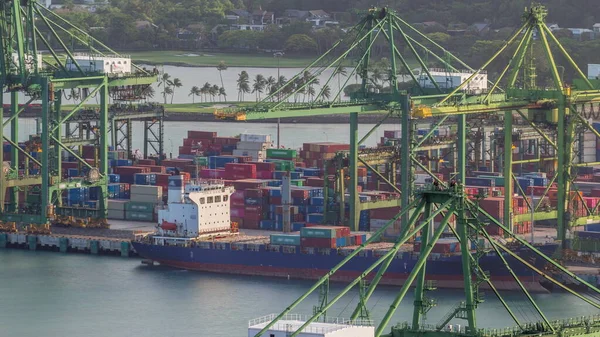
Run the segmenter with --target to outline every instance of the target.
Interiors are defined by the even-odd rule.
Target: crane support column
[[[100,90],[100,129],[101,137],[100,135],[99,171],[103,183],[100,186],[100,199],[98,215],[102,218],[107,218],[108,196],[107,190],[108,168],[108,127],[109,123],[108,118],[109,113],[108,110],[108,99],[109,95],[108,86],[108,78],[105,76],[100,85],[103,87]]]
[[[401,179],[401,186],[402,192],[401,199],[401,207],[403,211],[406,208],[410,201],[410,197],[412,193],[412,181],[411,142],[411,138],[410,103],[410,96],[402,96],[400,100],[401,102]],[[401,219],[402,226],[408,223],[409,214],[406,213]]]
[[[466,311],[468,323],[468,328],[467,332],[476,333],[475,307],[472,281],[471,278],[472,273],[470,260],[471,256],[468,252],[470,251],[468,233],[467,213],[465,209],[464,190],[457,204],[457,230],[461,247],[462,264],[464,279],[465,297]],[[458,121],[458,165],[457,169],[458,173],[458,177],[461,184],[460,186],[464,186],[466,175],[467,150],[466,141],[467,130],[466,129],[466,115],[462,114],[457,117]]]
[[[512,203],[513,189],[513,183],[512,160],[512,136],[513,120],[512,111],[509,110],[504,112],[504,161],[503,165],[504,187],[504,222],[511,231],[513,231],[513,207]]]
[[[350,202],[349,226],[351,230],[356,231],[358,230],[360,216],[359,215],[360,210],[359,206],[358,187],[358,143],[359,140],[358,135],[358,113],[353,111],[350,115],[350,158],[349,169],[350,183],[348,187],[348,191],[350,196],[349,204]],[[339,206],[344,209],[346,205],[343,204]]]
[[[42,151],[41,156],[42,156],[41,161],[42,166],[41,169],[42,176],[41,178],[42,182],[41,191],[41,207],[40,222],[46,222],[47,207],[50,203],[49,195],[50,197],[49,156],[48,151]],[[41,79],[42,118],[42,128],[41,132],[42,144],[49,144],[49,134],[50,130],[49,123],[49,118],[51,106],[49,100],[49,82],[47,78],[43,77]]]
[[[18,114],[19,108],[18,102],[19,102],[18,92],[12,91],[10,97],[11,95],[11,117],[14,117],[11,122],[11,139],[14,144],[19,144],[18,133],[18,124],[19,122],[17,117],[14,116]],[[11,194],[11,199],[10,206],[8,210],[9,211],[14,213],[18,213],[19,197],[18,189],[19,188],[15,187],[10,188]],[[17,147],[11,145],[11,167],[14,172],[18,172],[19,168],[19,163],[18,156],[19,152]],[[2,142],[5,140],[2,138]]]

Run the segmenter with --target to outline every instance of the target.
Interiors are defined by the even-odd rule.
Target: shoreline
[[[146,65],[151,66],[171,66],[191,68],[216,68],[216,65],[196,65],[183,62],[158,62],[143,60],[134,60],[132,61],[135,65],[142,66]],[[280,66],[274,65],[256,66],[236,65],[238,64],[230,65],[226,65],[230,68],[245,68],[252,69],[256,68],[259,69],[263,68],[276,69],[278,68],[283,69],[303,69],[306,67],[300,66]]]
[[[228,121],[216,119],[212,113],[175,112],[171,112],[165,111],[164,121],[169,122],[211,122],[230,123],[234,122],[239,123],[277,123],[277,118],[272,118],[244,121]],[[349,124],[350,119],[348,114],[335,114],[333,115],[312,116],[300,117],[282,118],[280,124]],[[384,113],[359,114],[359,124],[377,124],[387,115]],[[37,118],[41,117],[38,111],[29,111],[25,110],[19,116],[23,118]],[[396,117],[390,117],[381,124],[400,124],[400,118]]]
[[[170,114],[167,110],[164,121],[195,121],[232,123],[230,122],[249,123],[277,123],[277,118],[272,118],[244,121],[226,121],[215,119],[214,114],[203,113],[199,114],[174,112]],[[316,117],[312,116],[300,117],[282,118],[280,124],[349,124],[350,119],[348,114],[336,114],[334,115],[324,115]],[[369,114],[359,115],[359,124],[375,124],[380,122],[387,114]],[[389,117],[383,124],[400,124],[400,119],[396,117]]]

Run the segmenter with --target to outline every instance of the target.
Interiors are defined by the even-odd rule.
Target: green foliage
[[[247,49],[256,49],[262,37],[262,33],[261,32],[246,30],[232,30],[226,31],[220,35],[219,40],[219,46],[224,48]]]
[[[291,53],[296,53],[300,54],[313,53],[317,51],[317,44],[314,39],[307,35],[303,34],[296,34],[289,37],[285,43],[284,48],[285,51]]]

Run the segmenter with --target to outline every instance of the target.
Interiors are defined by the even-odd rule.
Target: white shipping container
[[[131,185],[131,195],[149,195],[158,197],[162,197],[162,187],[158,186],[140,185]]]
[[[433,179],[429,174],[423,173],[417,173],[416,175],[415,173],[415,178],[414,183],[417,184],[426,184],[433,183]]]
[[[266,158],[266,151],[248,150],[243,150],[235,149],[237,150],[233,150],[233,155],[236,156],[248,156],[252,157],[253,161],[261,160]]]
[[[270,147],[270,143],[252,142],[238,142],[236,148],[239,150],[248,150],[263,151]]]
[[[131,196],[130,200],[136,202],[155,203],[163,202],[162,201],[162,196],[149,195],[143,194],[131,194]]]
[[[125,218],[125,211],[123,210],[119,210],[109,209],[107,214],[107,218],[109,219],[120,220],[124,220]]]
[[[271,136],[269,135],[255,134],[241,134],[241,136],[240,140],[243,142],[253,142],[266,143],[270,143],[271,141]]]
[[[24,58],[25,67],[27,71],[32,71],[34,70],[34,66],[33,66],[35,61],[33,57],[33,55],[25,55]],[[42,70],[43,68],[43,58],[42,54],[38,53],[37,56],[37,66],[38,70]],[[12,53],[12,62],[16,68],[19,64],[19,58],[17,53]]]
[[[109,199],[108,201],[108,205],[107,209],[110,211],[111,210],[119,211],[123,211],[125,210],[126,202],[127,204],[128,200],[115,200]]]

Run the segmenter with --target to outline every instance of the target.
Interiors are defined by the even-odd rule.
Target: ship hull
[[[346,257],[338,254],[336,250],[331,250],[329,254],[307,254],[303,252],[286,253],[279,251],[270,251],[263,245],[258,251],[242,250],[232,250],[230,246],[223,249],[192,247],[164,246],[138,242],[134,242],[133,246],[141,257],[157,262],[162,265],[191,270],[220,273],[313,280],[322,277]],[[436,281],[438,288],[464,289],[461,259],[460,255],[444,256],[435,255],[427,263],[427,274],[426,279]],[[404,283],[417,262],[418,254],[404,252],[392,261],[380,284],[393,285],[400,285]],[[500,290],[517,290],[518,286],[499,257],[494,255],[480,257],[480,266],[490,273],[494,286]],[[348,282],[359,276],[366,269],[381,257],[374,251],[366,251],[363,255],[354,257],[336,273],[331,277],[331,281]],[[528,289],[535,292],[547,291],[539,283],[540,277],[519,262],[510,257],[505,257],[513,270]],[[545,264],[541,258],[533,259],[530,251],[522,250],[517,253],[527,261],[542,269]],[[544,253],[549,254],[556,246],[544,246]],[[367,277],[372,278],[377,270]],[[487,288],[485,282],[482,287]]]

